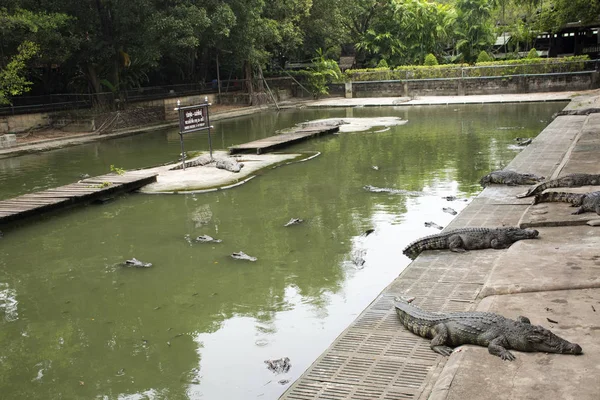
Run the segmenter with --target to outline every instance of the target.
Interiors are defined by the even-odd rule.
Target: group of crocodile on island
[[[563,339],[543,327],[532,325],[528,318],[520,316],[513,320],[498,314],[487,312],[427,312],[411,304],[411,300],[396,298],[395,309],[403,326],[411,332],[431,340],[430,348],[441,355],[448,356],[453,352],[452,348],[465,344],[471,344],[487,347],[490,354],[495,355],[504,360],[512,361],[516,358],[509,350],[581,355],[582,347]],[[547,181],[533,174],[523,174],[513,171],[504,170],[492,172],[481,179],[480,184],[485,187],[491,184],[522,185],[535,185],[524,194],[517,197],[535,196],[533,204],[544,202],[566,202],[580,208],[572,214],[587,212],[595,212],[600,215],[600,191],[583,194],[560,192],[551,192],[541,193],[546,189],[566,186],[575,187],[600,184],[600,175],[582,174],[573,174]],[[498,228],[463,228],[425,237],[413,242],[404,249],[403,254],[414,260],[422,251],[445,249],[455,252],[490,248],[497,249],[509,248],[517,240],[538,238],[539,234],[538,230],[513,227],[502,227]]]

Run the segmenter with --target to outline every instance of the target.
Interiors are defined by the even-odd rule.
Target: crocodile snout
[[[569,349],[570,351],[568,352],[575,355],[579,355],[582,354],[582,347],[577,344],[572,344],[571,348]]]

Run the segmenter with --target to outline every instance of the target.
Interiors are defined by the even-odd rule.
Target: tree
[[[10,10],[0,7],[0,104],[10,103],[10,97],[19,95],[30,90],[32,83],[27,77],[31,61],[35,59],[39,61],[57,59],[60,52],[53,45],[51,38],[59,37],[57,31],[67,24],[69,18],[65,14],[41,12],[35,13],[28,10],[17,8]]]
[[[457,0],[456,5],[457,12],[456,33],[459,39],[456,44],[456,48],[462,55],[463,59],[467,62],[471,62],[475,61],[475,56],[479,51],[488,49],[494,41],[491,19],[491,3],[487,0]]]

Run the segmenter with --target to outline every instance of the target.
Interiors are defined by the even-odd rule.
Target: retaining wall
[[[551,92],[597,89],[600,85],[598,71],[576,74],[562,75],[532,75],[480,78],[435,79],[415,80],[375,81],[351,82],[350,84],[353,98],[376,97],[399,97],[477,95],[492,94],[512,94],[538,92]]]

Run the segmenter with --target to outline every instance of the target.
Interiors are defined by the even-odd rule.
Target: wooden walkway
[[[301,141],[327,134],[331,134],[339,131],[339,126],[333,126],[317,125],[319,126],[301,127],[292,131],[243,144],[229,147],[229,153],[231,154],[255,152],[259,154],[271,151],[277,148],[284,147],[292,144]]]
[[[118,194],[135,190],[145,185],[156,181],[157,174],[142,173],[138,171],[129,171],[122,175],[110,174],[89,178],[67,185],[39,192],[26,194],[12,199],[0,201],[0,225],[13,222],[48,212],[62,209],[77,205],[113,197]]]

